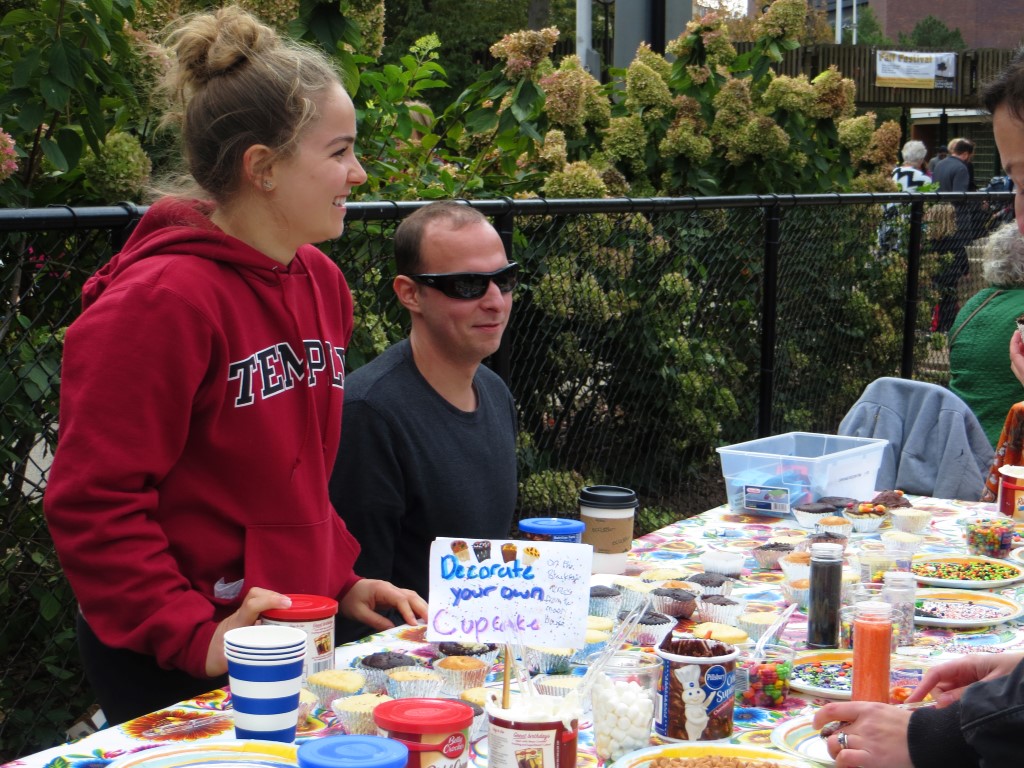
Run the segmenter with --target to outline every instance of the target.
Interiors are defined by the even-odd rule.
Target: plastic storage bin
[[[716,449],[720,455],[730,509],[735,514],[755,514],[780,517],[790,515],[792,506],[815,501],[824,496],[843,496],[868,501],[874,494],[876,477],[887,441],[883,439],[849,437],[803,432],[791,432]]]

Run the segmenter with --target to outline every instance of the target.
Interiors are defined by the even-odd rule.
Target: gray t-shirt
[[[359,576],[389,580],[401,587],[413,589],[426,599],[428,591],[428,558],[431,541],[440,535],[467,539],[508,538],[517,498],[517,473],[515,449],[516,415],[513,398],[505,383],[492,371],[481,364],[473,380],[479,404],[475,412],[464,412],[451,405],[430,386],[416,368],[408,340],[403,340],[346,377],[341,444],[330,484],[331,501],[363,549],[354,567]]]

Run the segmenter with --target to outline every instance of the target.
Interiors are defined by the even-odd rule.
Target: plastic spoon
[[[797,603],[792,603],[784,610],[780,616],[765,632],[756,642],[754,648],[754,656],[759,659],[763,656],[765,647],[776,634],[781,631],[789,619],[791,615],[797,607]]]

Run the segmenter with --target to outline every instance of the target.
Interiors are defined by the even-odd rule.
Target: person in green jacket
[[[1009,223],[1000,228],[984,242],[983,275],[989,285],[978,292],[960,309],[950,332],[949,356],[950,362],[950,389],[965,401],[979,420],[994,447],[997,443],[1009,409],[1015,403],[1024,399],[1024,392],[1006,360],[1006,338],[1016,327],[1016,318],[1024,313],[1024,242],[1016,223]]]

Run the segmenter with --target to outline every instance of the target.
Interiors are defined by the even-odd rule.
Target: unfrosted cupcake
[[[654,568],[640,573],[639,577],[642,581],[649,582],[661,583],[668,580],[685,580],[687,577],[687,572],[677,568],[661,567],[663,568]]]
[[[796,550],[793,544],[774,542],[769,542],[756,547],[751,551],[759,567],[766,570],[780,570],[781,567],[778,562],[781,557]]]
[[[490,669],[490,665],[486,664],[481,658],[470,656],[447,656],[434,662],[434,670],[438,672],[444,680],[443,690],[454,695],[465,689],[482,686]]]
[[[659,587],[651,591],[652,601],[652,607],[657,611],[676,618],[689,619],[696,608],[696,595],[688,590]]]
[[[817,523],[816,528],[816,532],[821,532],[832,533],[848,537],[852,533],[853,525],[848,519],[841,515],[831,515],[821,518]]]
[[[584,661],[590,654],[598,652],[606,646],[610,638],[609,632],[600,630],[588,629],[585,633],[584,647],[576,651],[572,658],[573,661],[580,662]]]
[[[480,686],[461,691],[457,696],[462,700],[485,708],[490,704],[501,700],[502,692],[501,688],[491,688]],[[516,692],[511,692],[511,696],[516,696]]]
[[[774,611],[759,611],[755,612],[747,611],[739,616],[737,623],[740,628],[747,632],[750,638],[756,640],[761,637],[768,628],[779,618],[780,614]]]
[[[444,684],[444,678],[435,671],[418,667],[400,667],[387,672],[386,687],[388,694],[394,698],[432,698],[438,696]]]
[[[543,695],[549,695],[563,697],[573,690],[578,688],[583,679],[583,675],[559,674],[542,674],[535,677],[532,681],[537,692]]]
[[[615,626],[616,619],[612,617],[589,615],[586,619],[586,630],[596,630],[604,632],[611,633]]]
[[[705,595],[700,599],[699,610],[702,621],[725,624],[736,626],[738,618],[745,608],[745,602],[739,598],[720,595]]]
[[[900,531],[915,534],[921,534],[925,532],[930,523],[932,515],[930,511],[923,509],[918,509],[911,506],[891,509],[889,513],[895,528]]]
[[[881,534],[881,538],[886,549],[911,554],[915,553],[923,540],[922,536],[902,531],[897,530],[893,531],[886,531]]]
[[[403,653],[388,651],[382,651],[366,655],[354,666],[366,676],[366,685],[364,691],[372,693],[383,693],[386,689],[386,679],[388,671],[397,667],[420,665],[419,661],[413,657]]]
[[[735,627],[729,625],[712,622],[703,622],[692,627],[691,633],[694,637],[706,639],[711,639],[735,645],[749,640],[749,635],[745,630]]]
[[[649,594],[658,584],[646,582],[639,579],[634,579],[621,583],[616,583],[622,595],[622,602],[620,607],[620,611],[630,611],[642,604],[647,598]]]
[[[808,578],[799,578],[797,579],[784,581],[781,586],[782,593],[788,603],[796,603],[802,610],[806,611],[809,603],[809,588],[810,582]]]
[[[730,578],[718,573],[700,573],[690,576],[689,581],[698,585],[702,595],[717,594],[727,595],[731,593],[733,582]]]
[[[588,613],[595,616],[616,616],[621,608],[623,598],[620,590],[616,587],[601,585],[595,585],[590,588],[590,597]]]
[[[319,700],[322,707],[327,708],[331,706],[332,702],[336,699],[361,693],[366,685],[367,679],[362,673],[351,669],[330,669],[312,673],[307,677],[306,684],[310,690]]]
[[[338,699],[333,702],[331,707],[337,716],[340,723],[348,734],[357,735],[376,735],[377,727],[373,717],[373,711],[379,704],[394,700],[390,696],[382,694],[367,693]]]
[[[315,709],[319,704],[319,699],[316,694],[304,686],[300,689],[299,698],[297,723],[297,727],[301,729]]]
[[[786,578],[791,580],[797,578],[808,578],[810,573],[810,552],[806,551],[795,551],[784,556],[779,559],[779,564]]]
[[[710,573],[718,573],[726,576],[737,577],[741,575],[746,558],[746,553],[721,550],[708,549],[701,556],[701,562],[705,572]]]
[[[532,672],[543,674],[565,674],[571,669],[571,661],[575,653],[575,649],[567,648],[540,646],[526,646],[526,653],[527,665]]]

